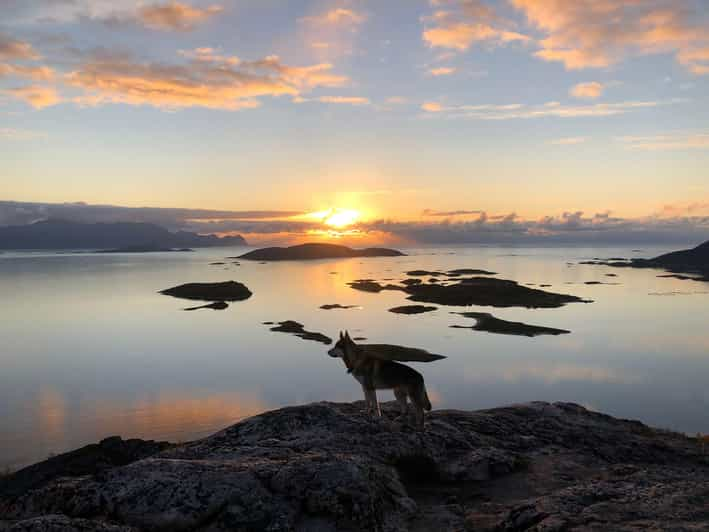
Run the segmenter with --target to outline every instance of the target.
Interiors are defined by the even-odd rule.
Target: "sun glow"
[[[357,210],[349,209],[332,208],[324,211],[314,212],[307,215],[310,218],[318,219],[325,225],[337,229],[342,229],[351,226],[361,219],[361,213]]]

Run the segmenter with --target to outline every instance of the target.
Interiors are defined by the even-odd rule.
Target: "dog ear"
[[[349,334],[349,333],[346,329],[345,331],[345,339],[349,341],[350,339],[351,341]]]
[[[343,339],[344,337],[344,335],[342,331],[340,331],[339,335],[340,339]]]

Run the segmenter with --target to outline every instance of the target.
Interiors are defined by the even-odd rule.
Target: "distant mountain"
[[[183,231],[171,232],[164,228],[150,223],[117,222],[113,223],[85,223],[63,220],[52,219],[25,225],[0,227],[0,249],[96,249],[121,248],[177,248],[246,245],[244,238],[240,236],[218,237],[214,235],[204,235]]]
[[[405,254],[397,250],[382,248],[376,248],[354,249],[341,245],[322,243],[308,243],[289,247],[273,247],[254,250],[237,258],[248,260],[274,261],[281,260],[309,260],[329,258],[400,256]]]

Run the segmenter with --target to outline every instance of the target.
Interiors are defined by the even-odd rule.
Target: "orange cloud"
[[[440,103],[434,102],[426,102],[421,105],[421,109],[427,112],[436,113],[441,112],[445,109],[443,107]]]
[[[13,76],[27,78],[37,81],[49,81],[53,79],[54,75],[54,70],[45,66],[32,67],[20,65],[0,63],[0,78],[4,76]]]
[[[136,17],[137,21],[146,27],[153,29],[165,31],[190,31],[213,16],[221,12],[223,8],[217,5],[213,5],[206,8],[197,8],[181,2],[176,1],[172,1],[164,4],[158,4],[141,7],[137,12]]]
[[[63,101],[55,89],[51,87],[35,86],[28,86],[19,88],[9,89],[3,92],[14,98],[24,101],[28,104],[36,109],[42,109],[56,104]]]
[[[675,52],[677,60],[694,73],[700,74],[709,72],[709,26],[706,19],[699,10],[699,4],[688,0],[658,0],[651,2],[636,0],[511,0],[513,5],[524,12],[528,21],[547,35],[538,42],[541,48],[535,55],[544,60],[562,62],[567,69],[597,68],[610,66],[630,56]]]
[[[434,26],[423,30],[423,40],[431,47],[439,47],[462,51],[468,50],[476,42],[485,42],[495,44],[503,44],[515,41],[528,42],[529,37],[512,30],[513,24],[509,21],[498,17],[490,7],[476,0],[461,0],[444,2],[440,0],[432,0],[432,5],[436,6],[452,4],[456,9],[452,10],[438,10],[430,17],[423,19]]]
[[[93,105],[104,103],[120,103],[168,108],[202,107],[216,109],[235,110],[258,107],[260,103],[256,98],[262,96],[298,95],[315,87],[336,87],[345,83],[348,78],[331,73],[331,64],[320,64],[302,67],[284,65],[276,55],[255,61],[238,61],[234,64],[211,55],[202,48],[201,59],[185,65],[139,63],[128,57],[112,56],[95,56],[67,75],[65,80],[70,85],[86,92],[75,100],[79,103]]]
[[[42,57],[35,51],[30,43],[16,40],[7,35],[0,33],[0,61],[15,60],[36,60]]]
[[[703,132],[694,132],[692,133],[673,133],[661,135],[643,136],[630,136],[620,137],[616,139],[630,149],[651,151],[682,150],[709,149],[709,133]]]
[[[318,101],[325,103],[343,104],[356,105],[366,105],[370,104],[370,100],[366,98],[362,97],[331,96],[323,96],[318,98]]]
[[[569,94],[580,99],[596,99],[601,96],[605,87],[601,82],[586,82],[577,84],[570,89]]]
[[[580,144],[586,142],[587,138],[585,137],[568,137],[566,138],[562,138],[554,140],[549,142],[549,144],[556,145],[573,145]]]
[[[438,67],[429,69],[429,74],[435,77],[442,76],[451,75],[457,72],[457,68],[453,67]]]
[[[366,16],[353,10],[344,8],[335,8],[318,15],[306,17],[299,19],[302,21],[320,25],[356,25],[360,24],[366,20]]]

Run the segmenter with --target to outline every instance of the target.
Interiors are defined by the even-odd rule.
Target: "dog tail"
[[[430,412],[432,410],[432,406],[430,401],[424,384],[422,384],[420,392],[422,405],[425,410]]]

